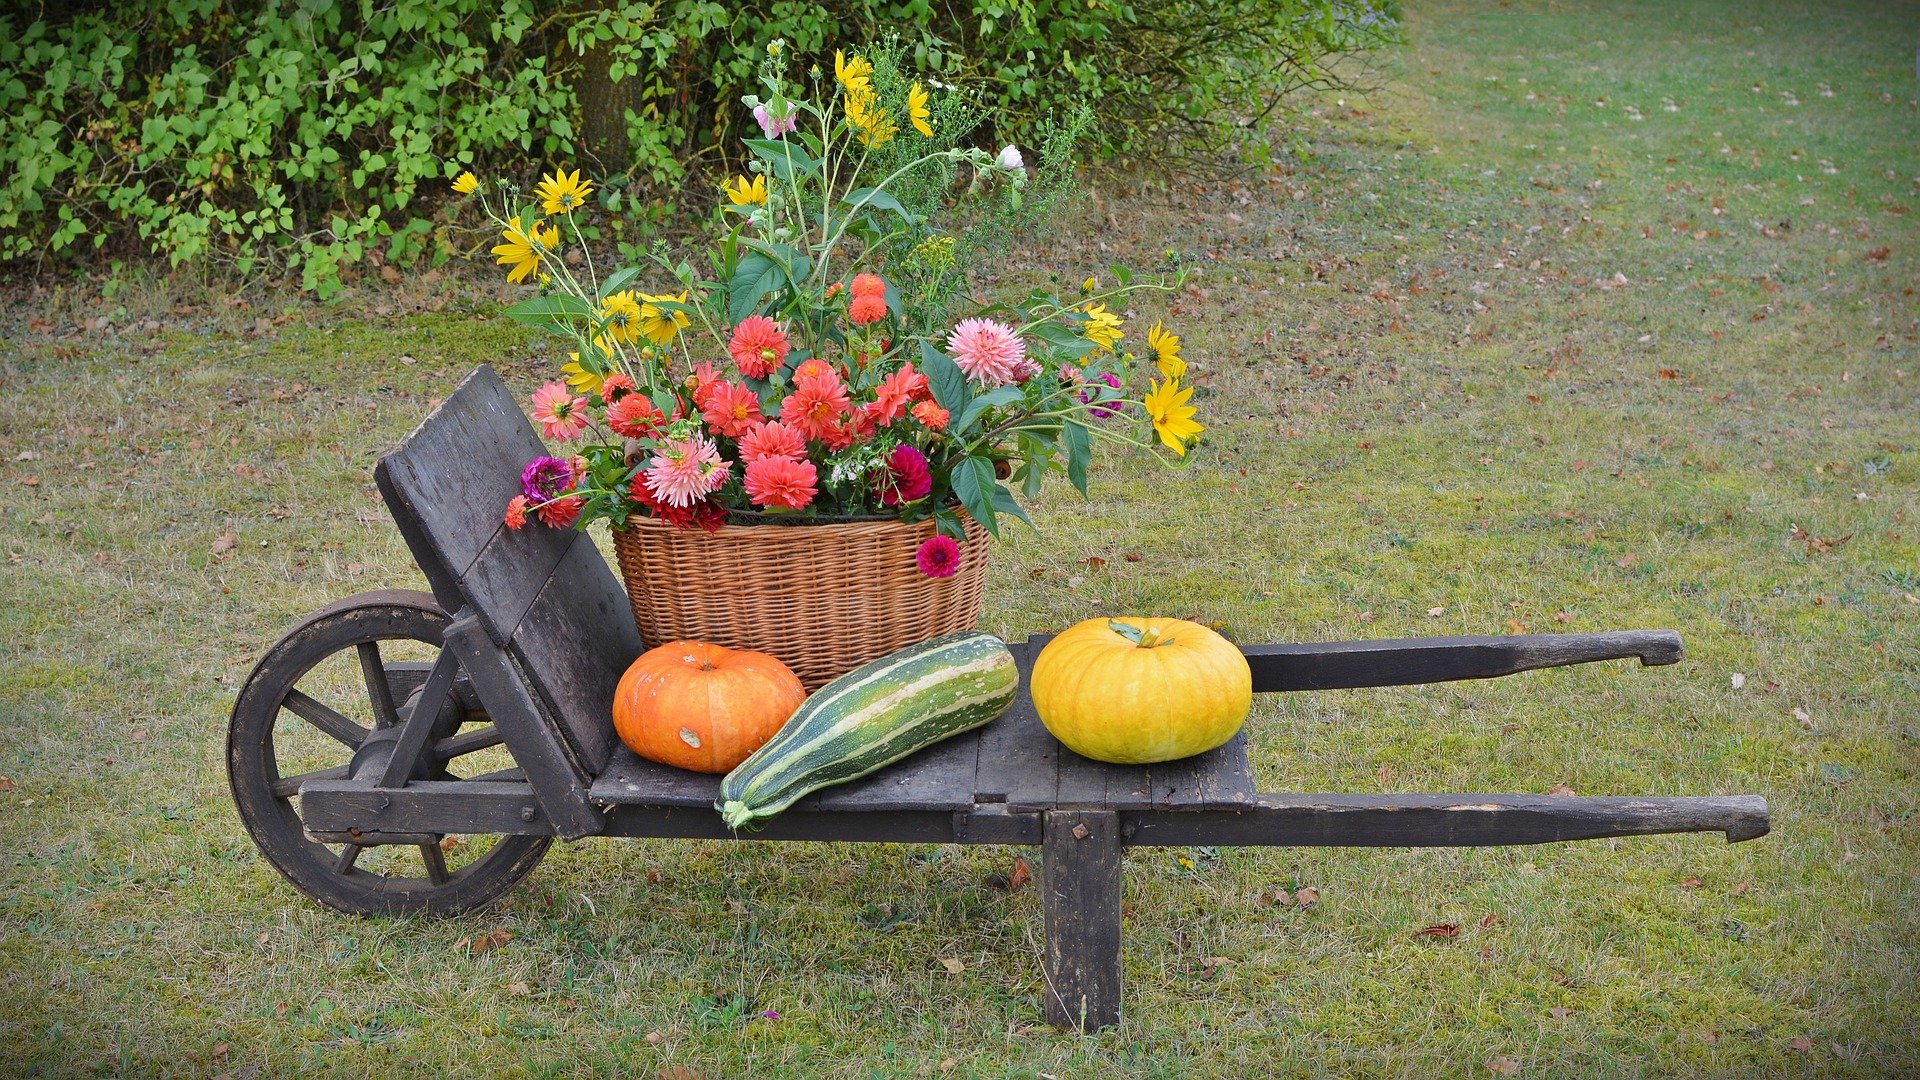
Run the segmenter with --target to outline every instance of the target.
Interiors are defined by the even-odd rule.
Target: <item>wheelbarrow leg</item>
[[[1045,942],[1046,1019],[1056,1027],[1090,1032],[1119,1022],[1121,1014],[1121,853],[1118,815],[1112,811],[1047,811],[1043,839],[1043,906]]]

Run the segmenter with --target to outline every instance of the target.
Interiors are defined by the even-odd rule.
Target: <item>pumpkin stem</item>
[[[1111,619],[1107,621],[1110,629],[1141,648],[1149,648],[1172,643],[1174,639],[1170,638],[1160,641],[1160,631],[1155,628],[1143,628]]]
[[[706,671],[716,670],[716,665],[709,660],[701,663],[699,670]]]
[[[1138,644],[1139,648],[1153,648],[1158,641],[1160,633],[1157,628],[1144,628],[1141,632]]]

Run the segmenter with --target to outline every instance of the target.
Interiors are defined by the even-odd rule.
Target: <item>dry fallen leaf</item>
[[[502,947],[513,939],[514,934],[503,929],[496,929],[488,933],[460,940],[456,947],[465,951],[470,955],[476,956]]]
[[[1430,925],[1415,932],[1415,936],[1429,936],[1439,938],[1453,938],[1459,936],[1460,928],[1458,924],[1447,923]]]
[[[1549,1013],[1551,1017],[1557,1020],[1563,1020],[1570,1016],[1572,1011],[1569,1007],[1559,1006],[1549,1008]]]
[[[683,1065],[670,1065],[662,1068],[659,1072],[659,1080],[705,1080],[704,1074],[693,1068]]]
[[[1436,617],[1442,616],[1445,612],[1444,606],[1437,606],[1428,609],[1427,613],[1429,616]]]
[[[1486,930],[1497,924],[1500,920],[1500,916],[1496,913],[1488,913],[1479,920],[1476,925],[1481,930]]]
[[[1488,1069],[1497,1074],[1509,1076],[1519,1074],[1521,1067],[1520,1062],[1510,1057],[1504,1056],[1496,1056],[1486,1063]]]
[[[1736,672],[1731,675],[1731,684],[1733,689],[1740,689],[1744,687],[1746,679],[1745,674]]]
[[[1106,564],[1107,560],[1099,556],[1089,556],[1083,561],[1087,568],[1095,570],[1103,568]]]
[[[1505,626],[1509,633],[1517,635],[1525,634],[1529,632],[1527,624],[1518,619],[1510,619],[1506,621]]]
[[[235,548],[237,544],[237,535],[230,530],[221,533],[213,542],[210,552],[217,556],[225,553]]]
[[[958,975],[964,973],[966,969],[965,964],[960,960],[956,958],[940,958],[939,962],[948,973],[954,975]]]
[[[1696,889],[1701,887],[1703,883],[1698,876],[1689,876],[1678,883],[1678,887],[1685,889]]]
[[[9,777],[0,774],[0,793],[5,793],[12,792],[16,786],[14,781]]]
[[[1563,782],[1553,785],[1545,794],[1552,797],[1576,797],[1576,791],[1567,784]]]
[[[1263,906],[1276,906],[1285,907],[1291,905],[1293,901],[1292,894],[1283,887],[1276,887],[1260,894],[1259,903]]]
[[[517,981],[510,984],[507,988],[509,993],[515,996],[529,996],[532,992],[530,985],[523,981]]]
[[[1743,895],[1751,889],[1751,882],[1739,882],[1729,888],[1728,893],[1733,896]]]
[[[1719,1041],[1719,1037],[1717,1033],[1712,1031],[1699,1032],[1700,1039],[1709,1044],[1715,1044]]]
[[[1017,891],[1031,882],[1032,875],[1030,863],[1023,857],[1016,857],[1013,868],[1007,879],[1007,891],[1012,892]]]
[[[30,487],[38,487],[41,481],[39,477],[35,475],[23,476],[20,482],[24,485]]]
[[[256,936],[256,943],[262,945],[266,945],[271,939],[271,930],[262,929]]]
[[[1316,887],[1306,886],[1295,891],[1295,900],[1303,909],[1317,903],[1319,895]]]
[[[1813,1046],[1812,1040],[1804,1036],[1790,1039],[1787,1044],[1788,1048],[1797,1051],[1806,1052],[1812,1050]]]

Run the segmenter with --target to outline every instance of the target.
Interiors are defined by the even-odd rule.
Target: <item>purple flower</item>
[[[565,460],[549,456],[540,456],[528,463],[522,473],[522,491],[529,500],[536,503],[547,502],[567,492],[574,486],[575,478],[571,465]]]
[[[1116,414],[1116,410],[1096,405],[1088,411],[1095,417],[1103,420]],[[1121,387],[1121,382],[1115,373],[1106,373],[1100,377],[1107,386],[1117,390]],[[1090,390],[1082,390],[1077,397],[1081,403],[1091,403],[1094,399]]]
[[[781,1019],[780,1013],[774,1009],[770,1008],[763,1011],[760,1015],[764,1019],[776,1021]]]

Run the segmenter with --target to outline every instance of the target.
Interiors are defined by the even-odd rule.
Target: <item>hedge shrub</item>
[[[239,2],[235,0],[152,0],[33,20],[0,13],[0,259],[46,261],[92,250],[163,256],[173,265],[221,262],[242,273],[297,271],[304,286],[325,294],[338,287],[340,269],[377,250],[390,262],[444,258],[453,248],[433,210],[455,168],[526,178],[545,163],[597,158],[608,210],[671,206],[689,172],[717,172],[736,143],[717,117],[747,91],[768,40],[785,38],[801,71],[831,61],[833,49],[891,34],[928,76],[979,91],[1008,125],[994,136],[1017,142],[1082,100],[1094,105],[1099,146],[1109,152],[1220,145],[1232,132],[1252,132],[1285,90],[1326,76],[1324,60],[1381,43],[1393,30],[1398,0],[1184,0],[1136,5],[1096,0],[829,1],[450,0]]]

